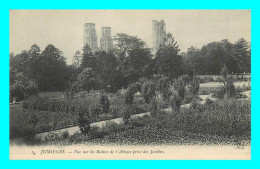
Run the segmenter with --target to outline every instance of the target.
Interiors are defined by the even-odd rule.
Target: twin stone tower
[[[165,28],[166,28],[164,21],[162,19],[161,21],[153,20],[152,23],[152,52],[155,53],[164,42],[164,40],[166,36],[166,32]],[[97,42],[97,35],[95,27],[95,23],[85,23],[84,28],[84,45],[88,44],[92,51],[92,52],[96,52],[99,51],[98,45]],[[105,51],[107,52],[113,49],[113,40],[111,36],[111,27],[102,27],[101,29],[100,48],[101,51]]]
[[[93,23],[85,23],[84,28],[84,45],[88,44],[92,51],[93,52],[97,52],[99,49],[97,43],[97,34],[95,28],[95,24]],[[100,48],[100,50],[108,52],[109,51],[113,49],[113,40],[111,36],[111,27],[102,27],[101,29],[102,33],[101,31]]]

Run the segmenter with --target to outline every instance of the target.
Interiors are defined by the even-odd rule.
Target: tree
[[[24,75],[28,77],[28,70],[30,67],[29,62],[30,56],[28,51],[24,50],[22,52],[14,56],[15,55],[11,55],[10,60],[10,66],[12,69],[17,71],[18,72],[23,72]]]
[[[224,39],[218,42],[212,42],[205,45],[200,49],[192,47],[188,49],[186,59],[184,59],[184,62],[186,69],[187,74],[191,73],[194,68],[198,74],[219,74],[224,63],[229,71],[239,73],[247,72],[251,72],[251,57],[250,44],[245,39],[241,38],[233,45],[228,39]]]
[[[151,60],[151,56],[150,49],[147,48],[147,46],[144,41],[143,41],[135,36],[131,36],[123,33],[119,33],[114,39],[116,42],[115,49],[115,53],[118,59],[118,68],[121,73],[124,84],[121,84],[125,87],[129,84],[136,82],[139,78],[144,76]]]
[[[236,60],[239,71],[239,72],[243,73],[244,72],[251,72],[251,48],[248,42],[243,38],[240,38],[234,45],[234,59]]]
[[[74,55],[73,58],[73,65],[74,65],[78,68],[81,64],[82,60],[82,56],[79,50],[77,50]]]
[[[78,83],[80,88],[83,90],[85,90],[89,92],[92,89],[98,89],[102,88],[102,83],[97,73],[91,68],[86,68],[78,75],[77,80]]]
[[[103,52],[98,53],[96,57],[97,57],[97,72],[102,80],[102,82],[107,92],[114,92],[120,88],[117,80],[119,74],[118,70],[118,66],[117,59],[112,52],[106,53],[105,51],[101,51]]]
[[[66,64],[65,59],[63,56],[61,51],[51,44],[49,44],[42,53],[39,60],[38,71],[38,75],[36,78],[37,83],[39,84],[39,88],[44,91],[55,91],[64,90],[67,84],[67,78],[68,70]]]
[[[187,54],[186,52],[187,56],[184,60],[184,65],[186,66],[184,66],[186,70],[185,70],[187,74],[191,75],[193,72],[193,70],[196,70],[199,74],[203,74],[205,70],[204,70],[205,68],[204,63],[205,65],[204,61],[206,59],[202,57],[200,51],[201,50],[192,46],[191,47],[188,49]]]
[[[32,95],[36,95],[38,92],[38,87],[35,81],[30,79],[29,79],[20,72],[15,71],[9,75],[14,77],[11,77],[12,81],[10,83],[10,100],[11,102],[14,97],[17,100],[15,101],[20,101]]]
[[[40,77],[42,72],[39,71],[39,69],[40,65],[41,66],[40,58],[41,54],[41,51],[39,46],[35,44],[33,44],[30,49],[29,52],[29,56],[30,60],[29,58],[28,74],[27,76],[32,79],[38,79],[39,75]]]
[[[155,57],[156,63],[156,68],[158,73],[162,75],[164,75],[170,78],[171,79],[176,78],[180,75],[183,74],[183,66],[182,57],[178,54],[179,50],[177,43],[178,42],[175,42],[173,37],[171,34],[167,34],[167,38],[165,40],[165,45],[161,45],[159,49],[156,53],[156,59]]]
[[[83,48],[82,59],[81,65],[82,69],[87,68],[93,68],[91,69],[96,70],[96,66],[97,66],[96,62],[96,58],[92,52],[91,53],[91,49],[87,43]]]
[[[176,51],[178,53],[180,51],[176,41],[174,39],[173,35],[171,33],[167,33],[165,38],[164,41],[163,46],[169,46],[173,47]]]

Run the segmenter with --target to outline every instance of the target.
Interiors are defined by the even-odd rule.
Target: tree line
[[[71,90],[75,91],[84,90],[88,91],[92,89],[104,89],[109,92],[115,92],[121,88],[125,88],[143,78],[151,79],[155,75],[163,75],[170,79],[175,79],[184,74],[192,74],[195,72],[198,74],[220,74],[221,69],[225,64],[229,71],[235,73],[251,72],[251,50],[250,43],[241,38],[234,44],[227,40],[223,40],[219,42],[213,42],[206,45],[200,49],[193,47],[189,48],[187,52],[181,54],[177,43],[172,35],[168,33],[163,44],[160,47],[156,54],[151,54],[151,49],[147,47],[146,43],[137,37],[128,35],[120,32],[114,39],[115,42],[114,49],[108,52],[102,51],[93,53],[88,45],[84,46],[81,51],[77,51],[73,57],[73,65],[67,65],[66,60],[61,51],[50,43],[42,52],[36,44],[32,45],[30,49],[17,54],[18,55],[10,54],[10,90],[14,89],[17,91],[17,84],[20,80],[22,75],[26,81],[30,81],[31,86],[37,86],[38,91],[58,91]],[[18,88],[21,89],[21,84]]]

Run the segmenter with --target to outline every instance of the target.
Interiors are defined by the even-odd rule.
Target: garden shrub
[[[97,120],[102,112],[102,110],[99,104],[92,104],[89,109],[90,117],[91,119],[95,121],[96,120]]]
[[[184,98],[183,103],[186,104],[191,103],[193,99],[193,95],[192,95],[189,93],[190,94],[186,94]]]
[[[68,139],[69,137],[69,132],[66,130],[62,132],[62,138],[64,139]]]
[[[108,121],[103,129],[105,132],[110,133],[110,134],[118,131],[119,130],[118,127],[119,125],[117,123],[109,121],[109,123]]]
[[[205,105],[211,105],[213,102],[211,99],[207,98],[205,100]]]
[[[184,75],[180,76],[185,84],[190,84],[188,83],[192,80],[192,76],[187,75]]]
[[[218,91],[213,94],[212,96],[213,98],[222,99],[224,98],[226,91],[224,87],[222,86],[223,87],[219,87]]]
[[[151,81],[147,81],[143,83],[142,90],[142,95],[147,104],[149,104],[151,100],[155,95],[156,94],[155,91],[156,93],[156,88],[155,84]]]
[[[174,83],[174,88],[178,93],[179,97],[180,95],[181,100],[183,100],[185,96],[185,83],[182,79],[181,77],[177,79]]]
[[[96,139],[105,138],[103,137],[109,134],[107,132],[103,130],[98,128],[99,127],[92,127],[89,131],[89,137],[90,141],[92,139]]]
[[[160,104],[156,98],[153,98],[149,105],[149,108],[151,117],[155,117],[159,114],[160,108]]]
[[[181,97],[176,93],[175,93],[171,96],[170,101],[170,106],[173,108],[171,109],[175,111],[173,112],[179,113],[180,108],[182,101],[181,102]]]
[[[169,82],[169,78],[163,75],[161,75],[161,77],[156,81],[153,82],[157,85],[156,86],[157,92],[158,90],[161,94],[164,101],[168,101],[169,97],[169,87],[170,83]]]
[[[125,95],[125,104],[130,105],[134,104],[133,103],[134,97],[134,93],[130,92],[132,91],[128,89]]]
[[[234,97],[236,93],[235,92],[235,87],[233,83],[233,79],[231,78],[230,78],[226,81],[225,85],[225,89],[228,96],[229,97]]]
[[[123,120],[125,125],[128,125],[129,124],[129,120],[132,114],[133,106],[132,105],[128,105],[128,107],[127,105],[124,111],[123,118]]]
[[[27,83],[26,87],[25,85],[25,96],[26,98],[32,95],[34,95],[38,94],[38,87],[35,81],[29,80]]]
[[[200,84],[199,83],[198,77],[194,76],[196,77],[193,77],[193,80],[189,83],[188,87],[194,98],[197,96],[199,89]]]
[[[139,91],[140,93],[141,91],[141,83],[135,82],[137,83],[134,83],[129,86],[125,95],[125,104],[130,105],[132,105],[134,100],[134,94]]]
[[[84,134],[88,133],[90,130],[90,123],[91,121],[88,109],[82,106],[79,106],[78,111],[78,124],[81,132]]]
[[[100,100],[99,101],[100,107],[102,111],[102,113],[107,114],[108,114],[110,106],[110,103],[108,98],[107,95],[102,94],[100,97]]]
[[[197,98],[193,98],[193,99],[190,105],[190,108],[195,109],[199,107],[200,106],[199,101]]]
[[[48,142],[60,140],[64,138],[63,135],[63,134],[56,132],[49,132],[45,137],[45,141],[50,141]]]
[[[29,105],[28,101],[24,100],[23,102],[22,100],[22,108],[25,109],[29,109]]]
[[[25,96],[24,91],[25,93],[24,89],[25,87],[22,83],[18,82],[16,82],[10,86],[10,98],[11,100],[9,101],[12,101],[13,98],[16,98],[16,101],[20,101],[24,99]]]
[[[111,114],[113,118],[117,118],[121,115],[123,115],[123,111],[124,111],[122,107],[123,106],[111,106],[110,110],[110,114]]]

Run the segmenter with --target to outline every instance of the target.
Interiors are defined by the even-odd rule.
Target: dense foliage
[[[10,53],[10,75],[13,72],[22,72],[24,76],[35,81],[38,86],[40,91],[62,91],[73,86],[76,92],[80,87],[84,90],[99,89],[103,89],[108,92],[115,92],[123,87],[126,88],[131,84],[136,82],[141,78],[147,78],[150,80],[155,74],[166,76],[164,78],[175,79],[184,74],[188,74],[192,75],[195,70],[197,74],[220,74],[221,69],[225,64],[230,73],[236,73],[251,72],[251,50],[250,43],[241,38],[234,44],[227,40],[223,40],[219,42],[213,42],[206,45],[199,49],[192,47],[188,49],[187,53],[179,53],[180,50],[173,36],[169,32],[164,42],[154,56],[144,41],[134,36],[131,36],[120,32],[114,39],[116,43],[114,50],[107,53],[103,51],[92,53],[88,45],[84,46],[82,51],[77,51],[73,57],[73,64],[68,66],[61,51],[51,44],[46,47],[43,51],[35,44],[27,51],[23,51],[16,55]],[[13,78],[11,75],[10,82],[13,82]],[[182,98],[183,96],[181,93],[179,93]]]
[[[198,74],[218,74],[225,63],[230,73],[242,73],[247,72],[245,73],[251,72],[251,44],[245,40],[246,39],[241,38],[233,44],[226,39],[218,42],[212,42],[204,46],[200,50],[194,47],[190,47],[187,52],[182,55],[185,60],[185,64],[186,72],[193,73],[191,72],[195,69]]]

